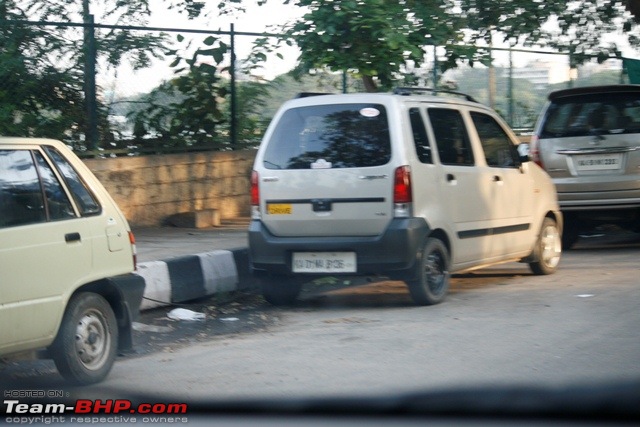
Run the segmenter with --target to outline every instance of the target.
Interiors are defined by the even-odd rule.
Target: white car
[[[64,377],[77,384],[87,384],[101,381],[111,369],[118,351],[130,349],[132,345],[131,324],[138,312],[144,289],[144,279],[132,273],[135,269],[135,242],[127,221],[102,185],[82,162],[62,142],[43,139],[0,138],[0,356],[47,348],[59,371]]]
[[[322,275],[381,275],[404,280],[417,304],[434,304],[442,301],[448,290],[449,274],[509,261],[526,261],[536,275],[554,273],[560,261],[562,220],[553,183],[543,170],[518,153],[516,136],[495,112],[467,97],[435,96],[423,90],[401,89],[392,94],[312,95],[289,101],[280,108],[269,127],[256,156],[252,178],[252,220],[249,230],[249,253],[252,272],[261,280],[264,297],[273,304],[289,304],[295,301],[303,283]]]

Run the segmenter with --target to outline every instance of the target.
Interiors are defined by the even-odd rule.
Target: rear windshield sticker
[[[369,118],[377,117],[380,113],[378,109],[370,107],[365,107],[367,108],[363,108],[359,111],[362,116]]]

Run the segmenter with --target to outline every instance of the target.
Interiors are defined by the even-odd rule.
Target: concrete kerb
[[[144,262],[139,264],[136,273],[145,280],[145,291],[140,309],[145,310],[177,303],[182,303],[200,298],[214,295],[218,293],[251,289],[254,285],[249,272],[248,257],[248,251],[245,247],[228,250],[217,250],[193,255],[181,256],[159,261]]]

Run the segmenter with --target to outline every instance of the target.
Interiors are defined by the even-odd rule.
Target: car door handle
[[[452,182],[456,180],[455,175],[451,174],[447,174],[446,176],[446,180],[449,182]]]
[[[498,176],[499,175],[494,175],[492,179],[494,182],[498,182],[502,181],[502,177]]]
[[[65,234],[65,242],[70,243],[70,242],[81,241],[81,238],[80,233],[76,232],[71,233]]]

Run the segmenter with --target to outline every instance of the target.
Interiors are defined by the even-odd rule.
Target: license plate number
[[[291,215],[292,213],[292,205],[290,204],[280,204],[274,203],[272,204],[267,204],[267,213],[271,215]]]
[[[614,153],[616,154],[592,155],[581,155],[574,158],[576,169],[580,171],[603,170],[615,170],[620,169],[622,160],[622,153]]]
[[[293,254],[292,263],[293,271],[299,273],[355,273],[357,268],[356,259],[356,254],[353,252],[297,252]]]

